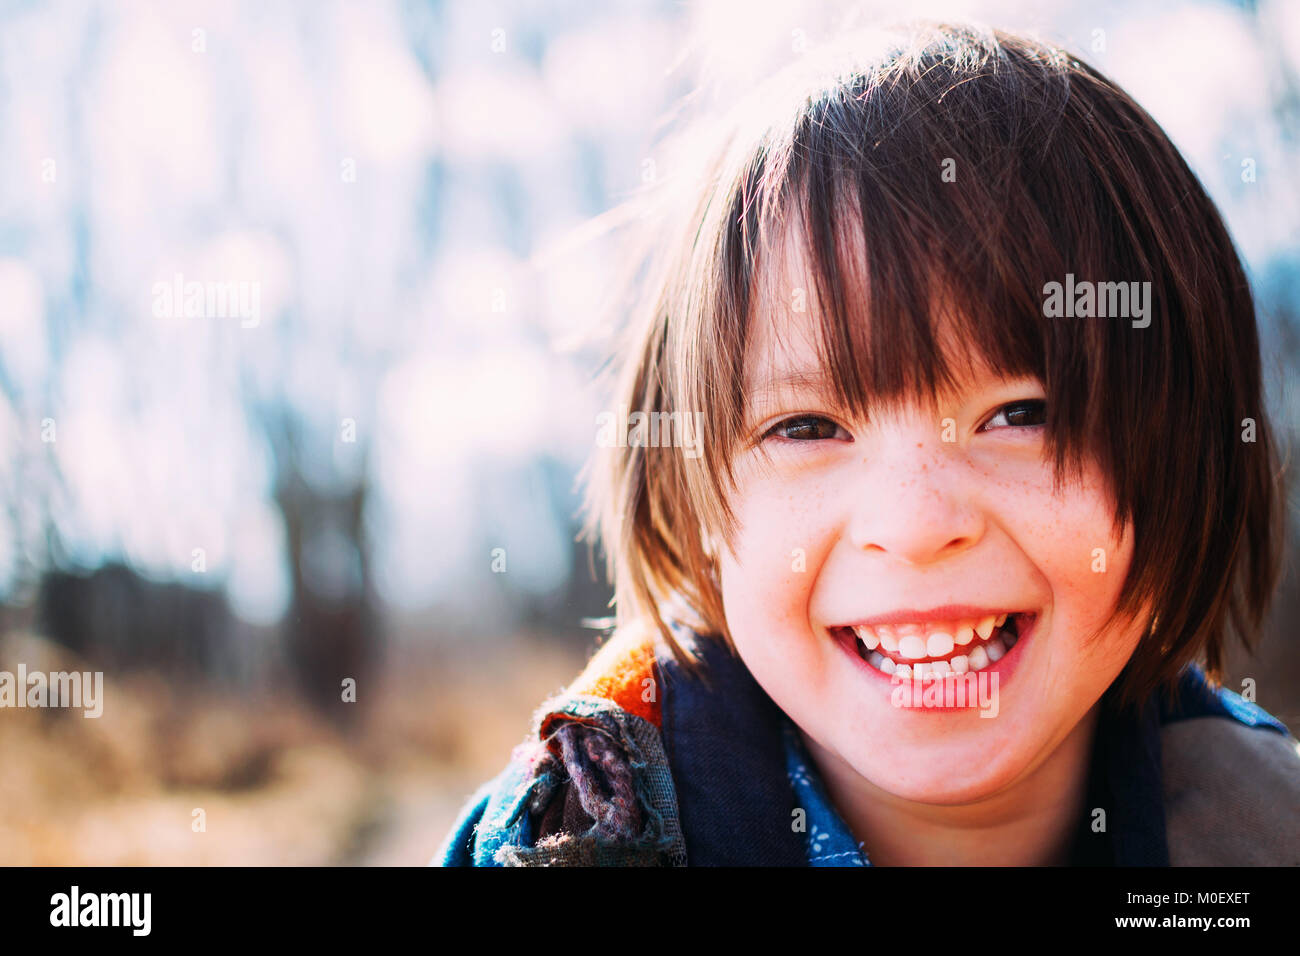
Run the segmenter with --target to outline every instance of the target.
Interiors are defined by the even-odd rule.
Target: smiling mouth
[[[979,671],[994,664],[1008,652],[1032,626],[1037,615],[1029,612],[1007,612],[979,620],[869,627],[859,626],[837,626],[829,629],[842,643],[851,643],[859,657],[873,667],[888,675],[909,678]]]

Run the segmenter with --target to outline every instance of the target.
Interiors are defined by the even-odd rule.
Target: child
[[[609,447],[591,493],[616,586],[617,630],[573,686],[540,709],[533,732],[503,772],[471,799],[435,861],[447,865],[1060,865],[1300,864],[1300,755],[1284,725],[1217,684],[1230,634],[1251,646],[1278,575],[1282,514],[1275,450],[1264,407],[1254,305],[1242,267],[1215,207],[1157,124],[1116,86],[1071,56],[1021,37],[971,26],[922,25],[847,46],[849,59],[821,53],[756,91],[725,126],[634,328],[618,402],[632,411],[626,447]]]

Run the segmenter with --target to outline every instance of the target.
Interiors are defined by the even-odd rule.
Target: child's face
[[[731,549],[717,550],[728,629],[744,662],[764,689],[829,758],[897,797],[931,803],[958,803],[981,799],[1027,778],[1075,728],[1130,658],[1145,622],[1121,621],[1085,647],[1084,639],[1103,623],[1116,603],[1131,559],[1131,535],[1111,537],[1112,503],[1101,473],[1090,464],[1082,480],[1053,495],[1053,473],[1035,405],[1005,406],[1046,398],[1038,380],[999,381],[991,372],[930,408],[917,407],[867,423],[846,419],[817,391],[800,385],[750,399],[746,434],[762,434],[785,422],[762,441],[771,465],[763,468],[754,449],[738,451],[735,506],[740,525]],[[943,660],[950,670],[983,663],[985,699],[967,708],[899,707],[894,700],[901,686],[844,627],[896,612],[921,627],[887,632],[895,643],[911,634],[925,646],[922,657],[916,641],[893,644],[890,660]],[[759,318],[748,358],[747,387],[820,366],[807,330],[809,313],[777,309]],[[998,630],[989,639],[963,632],[983,615],[946,606],[1029,613],[1033,620],[1019,619],[1020,639],[995,662]],[[890,646],[878,630],[877,654]]]

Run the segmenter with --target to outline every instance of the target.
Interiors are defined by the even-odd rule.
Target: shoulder
[[[433,863],[447,866],[612,865],[680,865],[686,862],[675,794],[661,735],[660,683],[655,643],[644,629],[626,629],[607,640],[583,672],[565,691],[543,704],[534,715],[531,730],[500,775],[470,797]]]
[[[1198,672],[1184,682],[1191,695],[1175,710],[1167,711],[1161,729],[1162,778],[1171,865],[1300,865],[1300,833],[1294,824],[1300,804],[1300,745],[1283,724],[1262,709],[1229,690],[1210,686]]]

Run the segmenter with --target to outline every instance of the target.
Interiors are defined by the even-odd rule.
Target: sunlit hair
[[[668,626],[672,618],[730,643],[710,540],[732,541],[733,456],[745,438],[745,357],[757,309],[792,309],[791,292],[775,281],[782,242],[797,234],[814,280],[808,307],[834,401],[864,418],[905,401],[928,402],[968,374],[976,358],[1006,375],[1037,375],[1048,391],[1046,439],[1061,483],[1092,458],[1110,482],[1117,531],[1131,524],[1135,550],[1115,615],[1152,610],[1151,625],[1120,679],[1123,702],[1139,701],[1195,659],[1219,679],[1230,632],[1251,647],[1276,583],[1283,518],[1275,448],[1264,405],[1254,302],[1238,256],[1215,206],[1161,129],[1130,97],[1084,62],[1034,40],[978,26],[920,24],[851,39],[833,51],[813,51],[693,138],[711,144],[702,165],[684,171],[654,198],[662,215],[619,357],[614,400],[634,411],[702,413],[703,457],[664,447],[602,448],[589,474],[588,533],[599,535],[614,584],[619,626],[638,621],[654,626],[687,667],[692,664]],[[1139,329],[1123,318],[1045,318],[1044,286],[1067,275],[1097,282],[1151,282],[1150,326]],[[1244,419],[1254,420],[1254,442],[1243,441]]]

